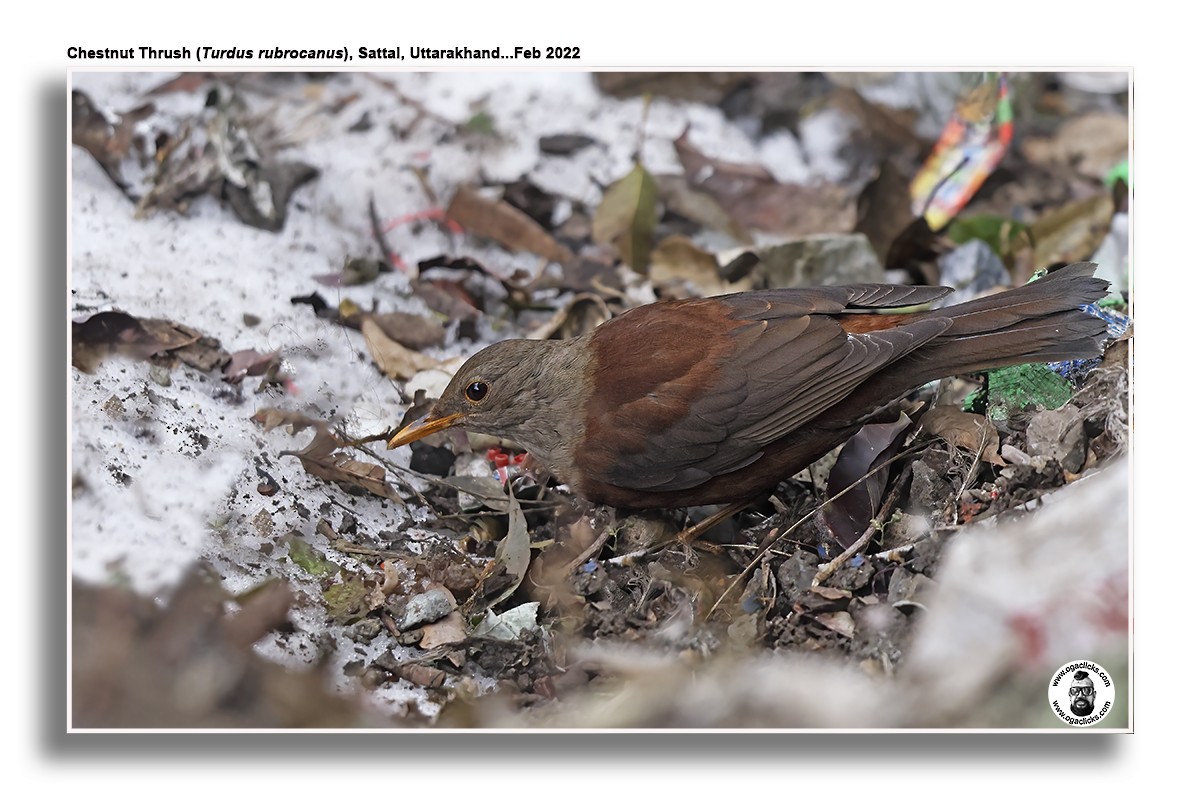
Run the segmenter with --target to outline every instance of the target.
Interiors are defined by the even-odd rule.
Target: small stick
[[[836,500],[856,487],[869,477],[900,459],[916,453],[926,445],[920,444],[909,448],[897,454],[869,471],[840,492],[824,501],[810,512],[789,527],[785,532],[766,542],[760,546],[759,551],[751,561],[717,600],[706,616],[706,620],[710,618],[714,611],[763,559],[770,550],[769,546],[777,541],[785,540],[818,512]]]
[[[883,525],[883,520],[889,517],[895,504],[898,499],[900,490],[904,483],[906,474],[910,467],[906,465],[905,470],[897,480],[892,490],[880,510],[868,525],[866,531],[849,547],[836,557],[820,568],[814,577],[811,585],[814,589],[835,572],[868,544],[877,532],[882,531]]]

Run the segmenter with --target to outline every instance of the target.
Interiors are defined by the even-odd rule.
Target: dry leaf
[[[749,280],[743,287],[733,287],[721,277],[718,262],[712,254],[697,246],[685,236],[673,235],[663,240],[651,254],[648,276],[655,288],[670,288],[690,284],[703,296],[711,296],[749,288]],[[676,296],[686,296],[692,292],[673,291]]]
[[[263,426],[264,430],[268,431],[285,424],[289,426],[288,432],[293,435],[306,428],[315,426],[325,428],[327,424],[322,420],[312,418],[300,412],[273,408],[263,408],[257,410],[251,419]]]
[[[100,361],[109,356],[116,355],[142,360],[158,354],[170,352],[182,361],[204,371],[209,371],[229,361],[230,355],[222,349],[218,341],[182,324],[160,319],[141,319],[120,311],[108,311],[95,314],[82,321],[72,323],[72,364],[81,371],[90,372]]]
[[[648,264],[654,230],[657,224],[657,188],[653,178],[639,162],[630,172],[607,189],[596,210],[592,226],[593,241],[601,245],[615,242],[623,262],[635,271],[644,274]]]
[[[406,347],[417,350],[440,346],[445,343],[446,332],[442,325],[426,316],[403,312],[380,313],[368,315],[390,339]]]
[[[603,298],[591,293],[575,294],[572,300],[561,308],[545,323],[527,335],[526,339],[541,340],[553,338],[557,334],[563,334],[558,338],[570,338],[585,334],[603,322],[612,318],[612,313]]]
[[[343,443],[326,429],[320,427],[308,446],[300,451],[282,451],[279,455],[290,455],[298,458],[307,473],[319,479],[336,483],[345,487],[357,487],[377,496],[399,502],[404,499],[385,479],[386,473],[382,466],[353,460],[349,456],[335,452]]]
[[[812,186],[779,183],[761,166],[725,162],[705,156],[688,141],[686,132],[673,143],[689,182],[712,196],[731,217],[744,227],[787,236],[802,236],[820,233],[845,233],[851,230],[855,222],[855,209],[852,199],[844,188],[833,184],[824,184]]]
[[[531,559],[530,540],[526,521],[519,504],[513,495],[508,494],[509,527],[507,536],[497,545],[495,567],[485,574],[468,604],[472,613],[488,610],[502,602],[512,595],[522,582],[529,567]],[[507,576],[504,589],[497,594],[477,604],[477,599],[487,588],[488,579],[498,573]]]
[[[1114,210],[1113,200],[1109,192],[1101,192],[1089,198],[1071,203],[1044,214],[1029,228],[1035,242],[1034,253],[1034,267],[1040,269],[1059,262],[1072,263],[1090,258],[1100,246],[1109,230]]]
[[[422,649],[428,650],[444,645],[454,644],[463,641],[467,638],[466,624],[462,614],[456,610],[439,620],[421,627],[422,637],[418,645]]]
[[[731,217],[712,196],[692,187],[684,177],[676,175],[660,175],[655,178],[664,207],[669,211],[707,228],[725,233],[743,244],[751,244],[753,239],[738,222]]]
[[[559,243],[530,217],[503,200],[492,200],[463,185],[456,193],[446,212],[446,218],[452,220],[474,235],[494,239],[511,251],[527,251],[553,262],[568,263],[574,255]]]
[[[903,446],[911,421],[903,412],[896,422],[866,424],[842,448],[829,474],[825,493],[831,498],[821,517],[842,547],[849,547],[865,531],[882,506],[890,470],[880,467]]]
[[[999,436],[994,424],[984,416],[963,411],[953,406],[938,406],[928,411],[921,419],[922,426],[931,435],[939,437],[950,444],[975,454],[980,453],[983,460],[998,466],[1004,466],[1005,462],[999,455]]]
[[[854,230],[867,236],[881,261],[886,260],[893,245],[910,224],[912,220],[911,201],[909,191],[909,178],[900,172],[891,159],[886,159],[880,165],[876,176],[862,189],[857,202],[857,219]]]
[[[389,338],[380,326],[370,317],[364,317],[361,329],[371,357],[382,372],[391,379],[406,380],[410,379],[420,371],[438,366],[440,362],[422,353],[411,350]]]
[[[280,352],[274,351],[264,354],[252,349],[233,352],[224,371],[225,380],[231,383],[238,383],[248,376],[264,375],[271,367],[279,364]]]
[[[1067,120],[1049,138],[1026,138],[1021,145],[1021,151],[1031,162],[1041,165],[1064,164],[1072,167],[1081,174],[1098,180],[1103,178],[1115,165],[1129,156],[1129,121],[1127,116],[1095,112]]]
[[[830,613],[814,615],[815,619],[819,622],[835,632],[848,638],[853,638],[856,627],[852,617],[847,611],[839,611]]]

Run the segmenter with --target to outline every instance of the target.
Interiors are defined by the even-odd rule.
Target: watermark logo
[[[1116,691],[1112,678],[1102,666],[1090,661],[1079,660],[1066,663],[1055,672],[1048,685],[1048,700],[1052,710],[1065,724],[1073,726],[1090,726],[1102,720],[1113,707]]]

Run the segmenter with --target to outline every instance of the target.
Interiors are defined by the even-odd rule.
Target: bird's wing
[[[846,396],[873,373],[947,329],[950,320],[933,316],[885,329],[849,334],[835,316],[850,308],[888,308],[927,302],[950,291],[939,287],[868,285],[753,292],[704,300],[680,301],[650,313],[637,309],[597,329],[591,343],[595,366],[592,397],[587,410],[586,452],[576,457],[613,486],[659,491],[685,490],[755,462],[766,446],[808,422]]]

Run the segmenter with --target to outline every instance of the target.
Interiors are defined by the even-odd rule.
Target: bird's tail
[[[1018,364],[1091,358],[1100,355],[1107,328],[1104,321],[1081,310],[1081,306],[1102,298],[1108,292],[1108,282],[1093,276],[1097,264],[1082,262],[1065,266],[1021,287],[913,316],[949,318],[953,323],[934,339],[880,371],[859,389],[863,396],[847,398],[851,406],[868,407],[876,396],[882,404],[926,383],[953,375],[984,371]]]

